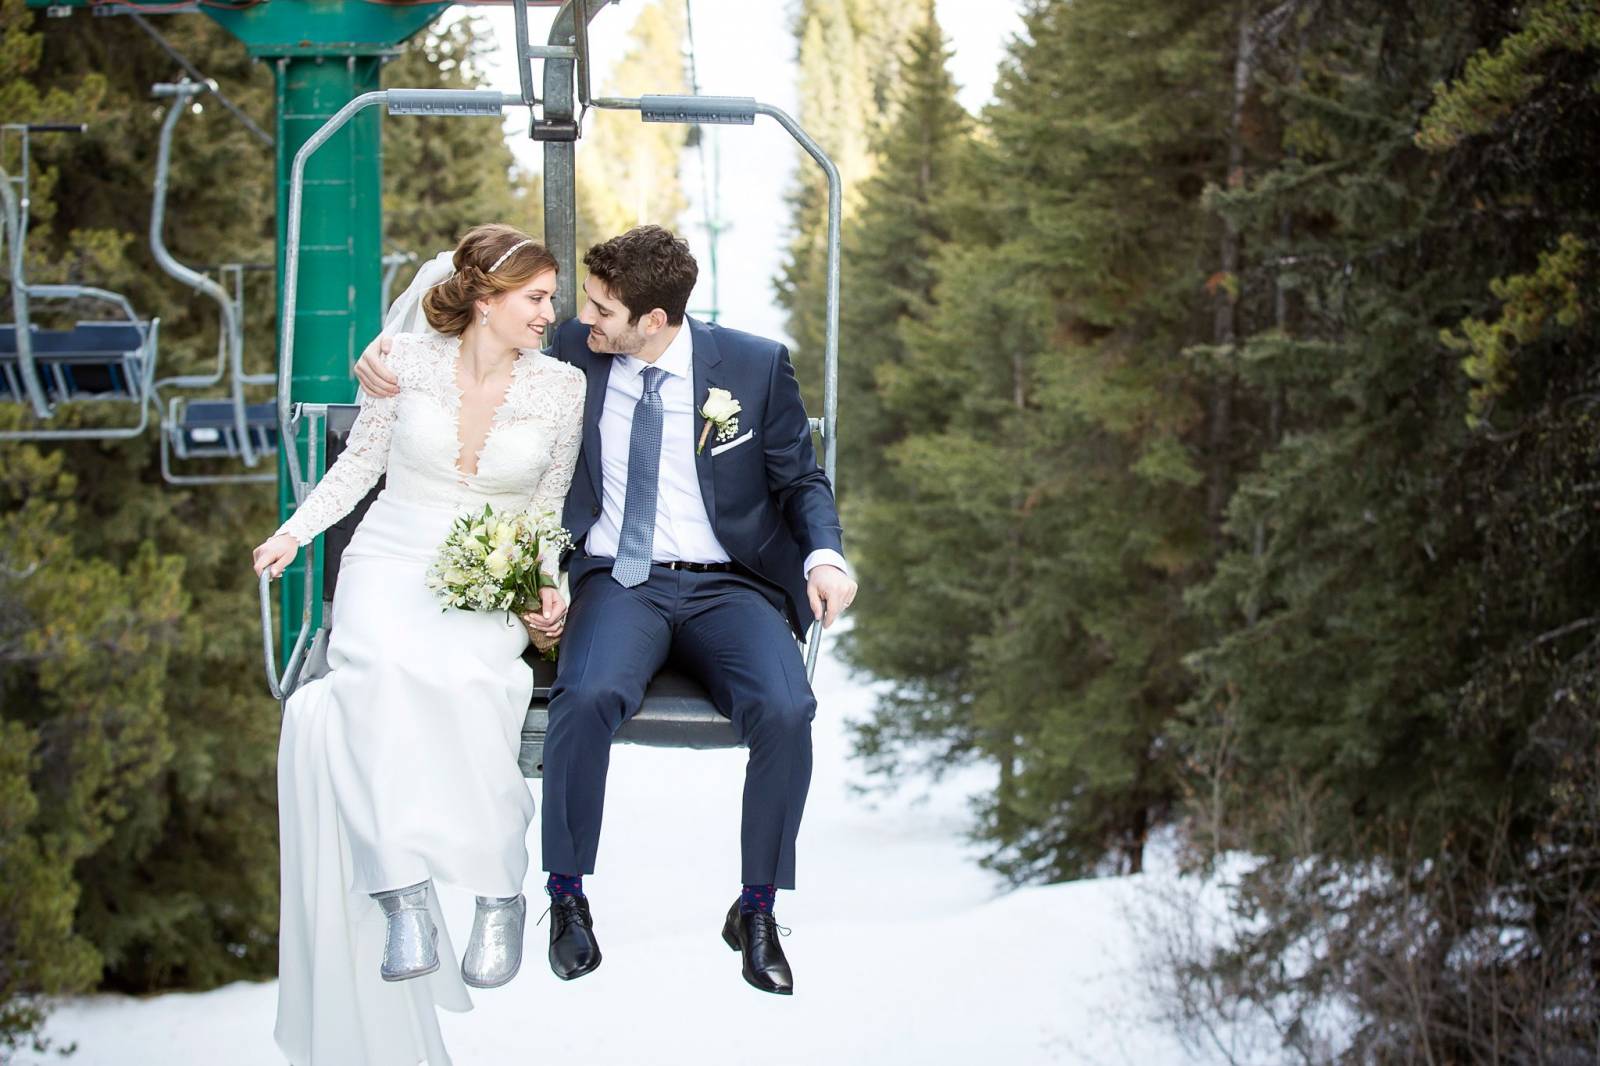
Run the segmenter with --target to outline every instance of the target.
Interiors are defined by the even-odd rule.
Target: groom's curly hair
[[[671,326],[681,325],[698,275],[698,267],[686,241],[658,225],[642,225],[591,247],[583,260],[589,274],[604,284],[614,296],[629,309],[631,325],[652,309],[662,308]]]

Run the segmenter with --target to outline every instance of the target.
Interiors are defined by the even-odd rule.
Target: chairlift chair
[[[505,107],[542,105],[555,126],[533,134],[541,140],[575,141],[580,123],[561,127],[561,100],[573,101],[573,64],[578,62],[577,98],[590,107],[586,63],[588,18],[610,0],[570,0],[559,12],[546,47],[527,42],[527,0],[514,0],[517,18],[522,95],[475,90],[392,89],[362,94],[334,115],[298,149],[291,170],[285,238],[277,408],[287,474],[297,506],[315,486],[322,470],[337,457],[359,407],[292,402],[295,308],[304,178],[308,159],[359,111],[382,104],[391,115],[408,114],[499,116]],[[824,170],[829,188],[827,327],[824,416],[810,421],[823,440],[824,470],[833,479],[837,452],[837,349],[841,179],[829,157],[788,114],[751,98],[652,96],[634,100],[593,100],[591,106],[640,111],[643,120],[656,122],[753,124],[758,113],[777,120]],[[324,673],[340,554],[379,488],[305,549],[305,573],[313,574],[320,544],[326,555],[323,567],[321,627],[312,632],[318,597],[310,579],[303,583],[299,626],[280,673],[271,606],[270,575],[263,573],[258,584],[264,663],[270,692],[282,702],[303,682]],[[673,747],[710,748],[738,746],[740,740],[695,680],[668,668],[657,674],[647,689],[641,708],[615,735],[618,741]],[[571,170],[571,153],[546,153],[546,235],[562,268],[558,318],[575,313],[572,272],[576,258]],[[536,685],[523,728],[521,766],[525,776],[540,777],[554,665],[530,655]],[[814,622],[805,643],[808,676],[814,675],[822,629]],[[529,65],[535,59],[545,63],[545,99],[534,100]],[[305,459],[295,441],[305,430]]]
[[[149,235],[153,255],[164,272],[217,302],[220,311],[217,361],[211,373],[176,376],[155,381],[153,391],[162,416],[160,440],[160,466],[163,480],[174,485],[204,485],[275,482],[275,469],[258,472],[204,473],[179,472],[175,460],[220,460],[241,462],[247,469],[257,467],[263,457],[275,456],[278,437],[277,420],[272,403],[248,404],[244,392],[246,386],[272,384],[276,379],[272,373],[246,374],[243,367],[243,276],[248,264],[224,264],[218,269],[224,281],[232,279],[234,291],[231,297],[225,285],[176,259],[164,243],[164,227],[172,142],[177,121],[197,96],[210,91],[209,85],[185,79],[177,83],[159,83],[151,87],[153,97],[172,100],[159,136]],[[217,387],[228,377],[228,396],[193,399],[182,396],[166,398],[165,409],[161,409],[163,389],[193,390]]]
[[[233,459],[239,457],[247,447],[259,455],[271,455],[277,451],[278,429],[275,405],[270,401],[246,406],[245,440],[240,440],[235,407],[230,401],[183,401],[173,398],[164,424],[173,454],[179,459]]]
[[[0,166],[0,236],[9,251],[7,270],[12,289],[13,323],[0,325],[0,401],[28,404],[38,422],[50,421],[59,403],[89,401],[133,404],[138,419],[129,426],[70,429],[33,428],[0,432],[0,440],[125,439],[141,435],[147,426],[157,353],[159,319],[140,319],[124,295],[87,285],[30,283],[25,275],[26,244],[30,212],[31,136],[43,133],[83,133],[87,127],[81,124],[0,124],[0,154],[8,134],[19,137],[21,166],[15,176]],[[123,314],[119,320],[83,320],[66,329],[44,329],[32,321],[35,300],[88,301],[111,305]]]

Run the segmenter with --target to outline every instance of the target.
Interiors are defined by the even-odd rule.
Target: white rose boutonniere
[[[741,410],[741,403],[726,390],[712,387],[708,389],[707,397],[700,411],[705,420],[695,453],[700,454],[704,447],[712,426],[717,428],[717,441],[722,442],[732,438],[739,433],[738,415]]]

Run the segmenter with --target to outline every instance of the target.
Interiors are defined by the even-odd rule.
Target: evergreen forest
[[[845,178],[839,476],[846,549],[862,586],[841,654],[884,693],[855,734],[856,757],[882,785],[980,763],[995,770],[971,829],[997,879],[1014,886],[1139,872],[1156,848],[1226,897],[1227,937],[1191,937],[1197,902],[1171,899],[1151,932],[1169,1018],[1201,1045],[1243,1022],[1274,1034],[1273,1063],[1589,1063],[1600,1061],[1600,73],[1600,7],[1591,0],[1027,0],[981,112],[964,109],[933,0],[789,0],[801,119]],[[164,487],[150,439],[105,443],[0,443],[0,1052],[33,1046],[52,997],[102,990],[148,993],[272,976],[276,967],[275,711],[261,684],[248,549],[275,518],[270,487]],[[82,120],[90,132],[35,143],[29,277],[110,287],[162,319],[163,363],[178,372],[208,366],[218,344],[216,310],[157,271],[145,237],[161,108],[148,86],[180,76],[171,56],[131,19],[47,19],[20,0],[0,0],[0,122]],[[539,181],[473,124],[423,119],[385,125],[385,244],[427,254],[490,217],[540,232]],[[188,263],[274,261],[272,151],[229,111],[203,96],[175,151],[166,241]],[[671,179],[683,132],[597,117],[579,154],[580,244],[638,219],[678,226],[689,201]],[[820,410],[826,189],[797,164],[784,262],[774,282],[809,405]],[[273,128],[272,74],[205,18],[163,19],[160,31],[262,129]],[[385,69],[385,84],[477,86],[488,33],[469,18],[420,34]],[[685,91],[679,5],[647,6],[609,92]],[[247,291],[251,370],[271,369],[272,275],[260,271]]]
[[[1193,907],[1174,906],[1163,957],[1172,1016],[1206,1044],[1228,1024],[1254,1018],[1282,1039],[1270,1062],[1596,1062],[1600,1015],[1600,435],[1600,9],[1588,0],[1368,2],[1364,0],[1030,0],[981,115],[960,107],[936,8],[918,0],[804,0],[797,18],[803,121],[820,125],[848,180],[841,359],[841,490],[848,549],[863,584],[846,650],[853,665],[893,686],[857,734],[857,753],[885,777],[979,761],[998,769],[975,829],[992,869],[1017,884],[1140,871],[1148,847],[1176,848],[1188,869],[1216,875],[1235,922],[1222,943],[1180,936]],[[819,190],[793,192],[794,237],[779,290],[813,389],[822,333]],[[891,72],[878,61],[884,27],[904,28]]]

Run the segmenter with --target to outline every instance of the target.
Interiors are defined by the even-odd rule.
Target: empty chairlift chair
[[[72,429],[31,428],[0,433],[0,439],[112,439],[139,436],[146,427],[157,352],[159,319],[140,319],[124,296],[91,286],[29,283],[25,275],[32,134],[84,132],[85,126],[74,124],[7,124],[0,127],[0,156],[9,135],[19,138],[21,167],[15,176],[0,166],[0,233],[7,251],[6,267],[12,290],[13,323],[0,325],[0,402],[27,403],[40,423],[50,420],[57,404],[90,401],[131,405],[135,418],[122,426]],[[46,329],[33,322],[35,302],[45,300],[108,304],[121,314],[121,319],[79,321],[68,328]]]
[[[46,330],[30,323],[26,330],[36,375],[46,401],[51,404],[89,400],[138,400],[142,395],[150,359],[147,324],[137,322],[87,321],[64,330]],[[28,394],[20,365],[18,327],[14,324],[0,325],[0,397],[13,402],[27,402]]]
[[[173,454],[178,459],[232,459],[241,456],[244,446],[235,416],[235,406],[227,400],[189,401],[171,409],[167,430]],[[275,454],[278,438],[276,406],[270,402],[248,405],[245,410],[245,435],[256,454]]]
[[[151,88],[154,97],[172,100],[159,136],[149,233],[152,252],[159,266],[170,276],[217,302],[219,309],[219,340],[216,366],[210,373],[178,376],[155,381],[154,391],[208,389],[220,386],[227,377],[227,396],[191,400],[181,396],[168,398],[162,415],[160,463],[163,479],[170,484],[197,485],[273,482],[277,475],[271,468],[248,472],[276,452],[278,433],[275,406],[271,403],[247,404],[245,386],[271,384],[277,379],[273,373],[245,374],[243,366],[244,273],[253,268],[245,264],[225,264],[220,267],[221,282],[179,261],[166,246],[163,235],[173,136],[178,120],[196,97],[208,91],[206,85],[186,80],[178,83],[158,83]],[[178,472],[177,461],[218,460],[242,462],[245,472],[212,469],[204,473]],[[231,276],[233,288],[231,297],[225,285]]]

